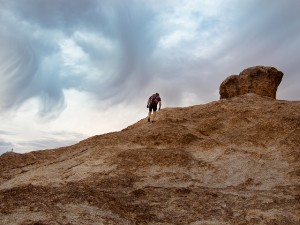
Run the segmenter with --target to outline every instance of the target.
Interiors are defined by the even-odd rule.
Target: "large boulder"
[[[273,67],[255,66],[256,67],[251,67],[244,70],[238,75],[232,75],[228,77],[221,83],[220,88],[220,97],[221,99],[225,98],[229,98],[250,93],[254,93],[261,96],[265,96],[270,97],[276,99],[276,95],[277,89],[281,81],[283,76],[282,72]]]

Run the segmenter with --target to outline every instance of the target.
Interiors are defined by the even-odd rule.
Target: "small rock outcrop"
[[[265,96],[270,97],[276,99],[276,95],[277,89],[281,81],[283,76],[282,72],[273,67],[255,66],[256,67],[251,67],[244,70],[238,75],[232,75],[228,77],[221,83],[220,88],[220,99],[229,98],[250,93],[254,93],[261,96]]]

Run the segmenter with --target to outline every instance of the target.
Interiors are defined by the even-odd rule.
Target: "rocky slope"
[[[92,137],[75,145],[58,149],[32,152],[25,154],[5,153],[0,158],[0,225],[15,224],[56,224],[151,224],[155,225],[180,224],[200,225],[259,224],[283,224],[296,225],[300,224],[300,198],[299,185],[300,167],[299,163],[300,147],[300,101],[281,101],[252,94],[247,94],[227,99],[222,99],[208,104],[182,108],[168,108],[161,110],[158,114],[156,123],[149,123],[144,119],[121,131]]]

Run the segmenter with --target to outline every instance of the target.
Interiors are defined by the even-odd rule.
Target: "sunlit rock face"
[[[228,77],[224,80],[220,86],[220,97],[221,99],[225,98],[229,98],[249,93],[254,93],[261,96],[265,96],[270,97],[276,99],[276,95],[277,89],[281,81],[283,76],[282,72],[273,67],[257,66],[243,70],[239,75],[232,75]]]
[[[148,225],[254,225],[258,224],[271,225],[277,224],[300,225],[299,207],[300,129],[300,101],[281,101],[251,93],[230,98],[223,99],[206,104],[182,108],[166,108],[158,111],[155,123],[150,123],[145,118],[121,131],[91,137],[74,145],[58,149],[38,151],[22,154],[10,152],[0,155],[0,224],[11,225],[54,225],[65,224],[80,225],[85,224]]]

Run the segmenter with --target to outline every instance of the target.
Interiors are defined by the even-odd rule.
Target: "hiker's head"
[[[159,93],[156,93],[156,96],[159,96]]]

